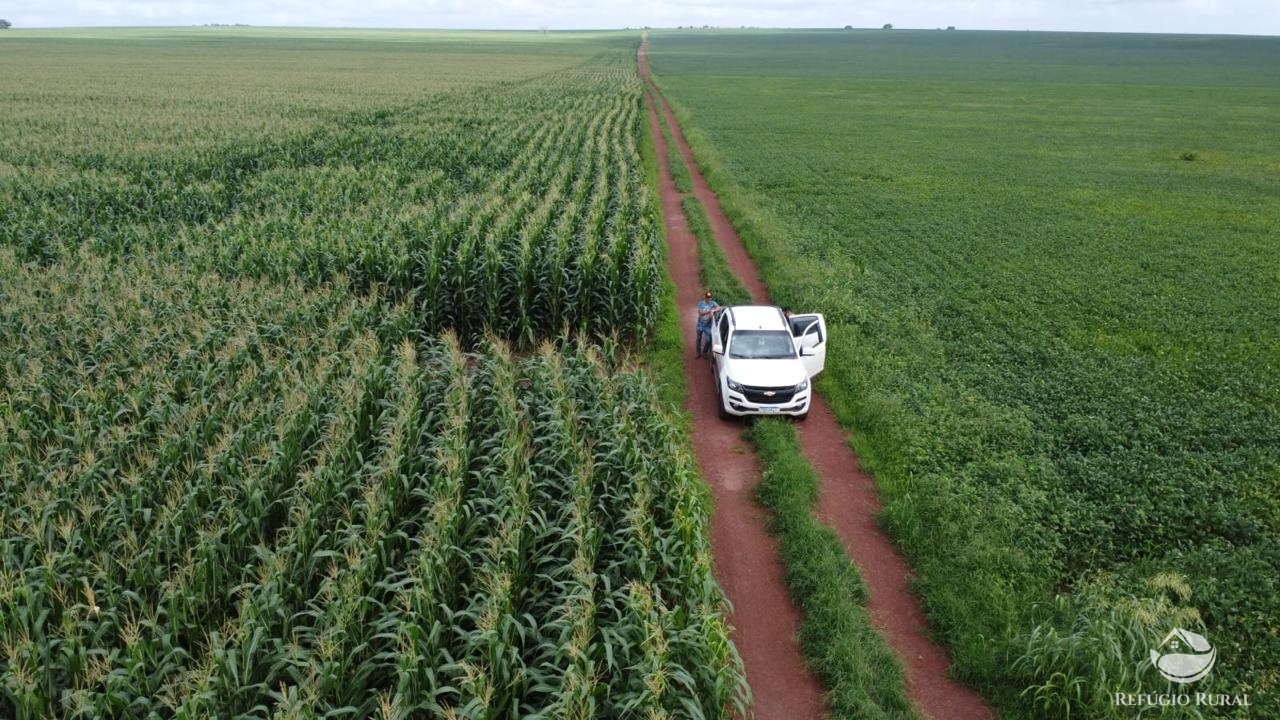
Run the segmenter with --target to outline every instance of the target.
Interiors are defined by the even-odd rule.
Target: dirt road
[[[706,362],[693,357],[694,316],[686,311],[682,316],[689,382],[687,406],[695,421],[693,441],[699,465],[715,499],[712,542],[717,577],[733,604],[734,640],[744,660],[754,695],[756,717],[762,720],[798,720],[823,716],[822,689],[806,668],[794,639],[801,618],[788,597],[774,541],[765,531],[766,514],[750,497],[761,474],[753,451],[742,439],[740,422],[718,420],[713,380]],[[880,505],[872,480],[861,469],[829,407],[816,395],[807,421],[798,427],[803,451],[821,478],[818,518],[837,532],[868,586],[870,615],[903,663],[911,700],[924,715],[939,720],[972,720],[995,717],[980,696],[948,677],[949,656],[928,638],[925,617],[917,598],[909,592],[910,568],[875,521]],[[714,234],[733,270],[758,303],[769,303],[767,290],[736,232],[693,161],[692,154],[668,105],[649,80],[645,43],[638,54],[640,70],[658,107],[650,105],[650,119],[659,162],[661,203],[669,242],[668,266],[677,290],[677,306],[686,310],[694,307],[701,293],[695,242],[680,207],[681,196],[674,187],[657,112],[663,112],[693,181],[693,193],[704,206]]]
[[[822,687],[808,671],[795,639],[800,617],[789,597],[774,539],[765,530],[766,514],[751,497],[761,473],[754,454],[741,436],[741,426],[719,421],[714,401],[714,386],[707,361],[696,359],[693,344],[695,316],[684,313],[685,363],[689,391],[687,406],[695,421],[694,446],[702,475],[710,485],[716,509],[711,522],[716,577],[732,603],[733,640],[744,661],[749,682],[753,691],[755,717],[761,720],[806,720],[824,717]],[[660,196],[669,244],[668,269],[677,288],[677,306],[687,309],[695,307],[700,294],[697,257],[694,240],[680,207],[681,195],[676,191],[667,162],[667,151],[654,107],[649,108],[660,168]]]

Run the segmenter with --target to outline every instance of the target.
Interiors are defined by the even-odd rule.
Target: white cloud
[[[234,22],[259,25],[358,27],[580,28],[696,25],[790,27],[878,27],[888,21],[901,28],[955,25],[960,28],[1150,32],[1194,32],[1280,35],[1280,6],[1273,0],[897,0],[815,0],[801,4],[776,0],[486,0],[239,0],[32,0],[0,10],[17,27],[59,27],[137,25],[191,25]]]

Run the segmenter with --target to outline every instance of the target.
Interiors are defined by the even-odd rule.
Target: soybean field
[[[820,389],[845,422],[885,501],[884,523],[911,559],[927,612],[954,654],[957,674],[992,698],[1006,717],[1132,717],[1135,709],[1114,705],[1114,693],[1177,693],[1151,666],[1149,654],[1174,627],[1198,628],[1218,650],[1216,666],[1195,691],[1249,697],[1253,707],[1165,707],[1169,716],[1271,717],[1280,703],[1280,352],[1280,154],[1273,138],[1280,136],[1280,42],[1277,38],[942,31],[721,31],[651,32],[648,59],[656,81],[680,117],[701,166],[747,244],[775,302],[827,314],[832,344]]]
[[[635,35],[193,30],[27,32],[1,38],[6,102],[0,108],[0,691],[0,717],[349,717],[354,718],[725,717],[748,700],[741,665],[728,637],[723,596],[711,575],[707,498],[683,437],[629,343],[654,329],[662,259],[640,151],[641,86],[634,70]]]

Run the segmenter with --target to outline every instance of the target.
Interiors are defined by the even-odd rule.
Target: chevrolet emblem
[[[774,391],[766,391],[762,394],[766,397],[772,397],[777,393]]]

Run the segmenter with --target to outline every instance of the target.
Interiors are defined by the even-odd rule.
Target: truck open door
[[[827,333],[823,314],[796,314],[789,318],[793,341],[808,374],[811,378],[823,371],[825,364]]]
[[[729,327],[730,323],[727,314],[722,310],[716,313],[712,327],[712,353],[716,355],[720,355],[724,353],[729,331]]]

